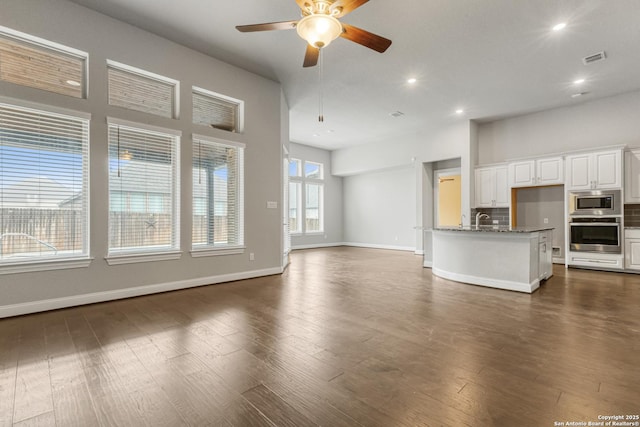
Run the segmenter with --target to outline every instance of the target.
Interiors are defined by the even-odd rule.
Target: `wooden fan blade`
[[[331,11],[338,9],[341,11],[334,16],[338,18],[346,15],[369,1],[370,0],[336,0],[331,6]]]
[[[260,31],[281,30],[285,30],[294,29],[296,26],[298,21],[282,21],[284,22],[262,23],[263,24],[244,25],[236,26],[236,29],[241,32],[253,32]]]
[[[341,37],[369,48],[381,53],[385,52],[392,43],[392,41],[354,26],[343,23],[342,24],[344,30]]]
[[[319,49],[308,44],[307,43],[307,47],[303,64],[303,67],[312,67],[317,65],[320,52],[320,50]]]

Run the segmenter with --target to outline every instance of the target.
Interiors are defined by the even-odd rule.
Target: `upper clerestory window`
[[[88,54],[78,50],[10,29],[0,26],[0,80],[15,84],[79,98],[86,98],[87,92],[87,86],[86,79]]]

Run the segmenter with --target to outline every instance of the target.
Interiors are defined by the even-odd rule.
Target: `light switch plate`
[[[278,202],[276,201],[267,201],[267,208],[270,209],[277,209],[278,205]]]

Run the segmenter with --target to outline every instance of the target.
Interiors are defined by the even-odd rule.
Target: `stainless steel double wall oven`
[[[570,220],[569,224],[570,244],[570,250],[576,252],[615,253],[619,255],[622,251],[622,232],[621,228],[623,203],[620,190],[601,190],[597,191],[569,192],[569,210]]]

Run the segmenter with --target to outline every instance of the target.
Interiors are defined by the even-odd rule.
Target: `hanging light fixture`
[[[339,20],[332,16],[327,14],[312,14],[304,17],[298,22],[296,27],[298,35],[308,42],[312,46],[320,49],[328,46],[334,40],[342,34],[343,28]]]

